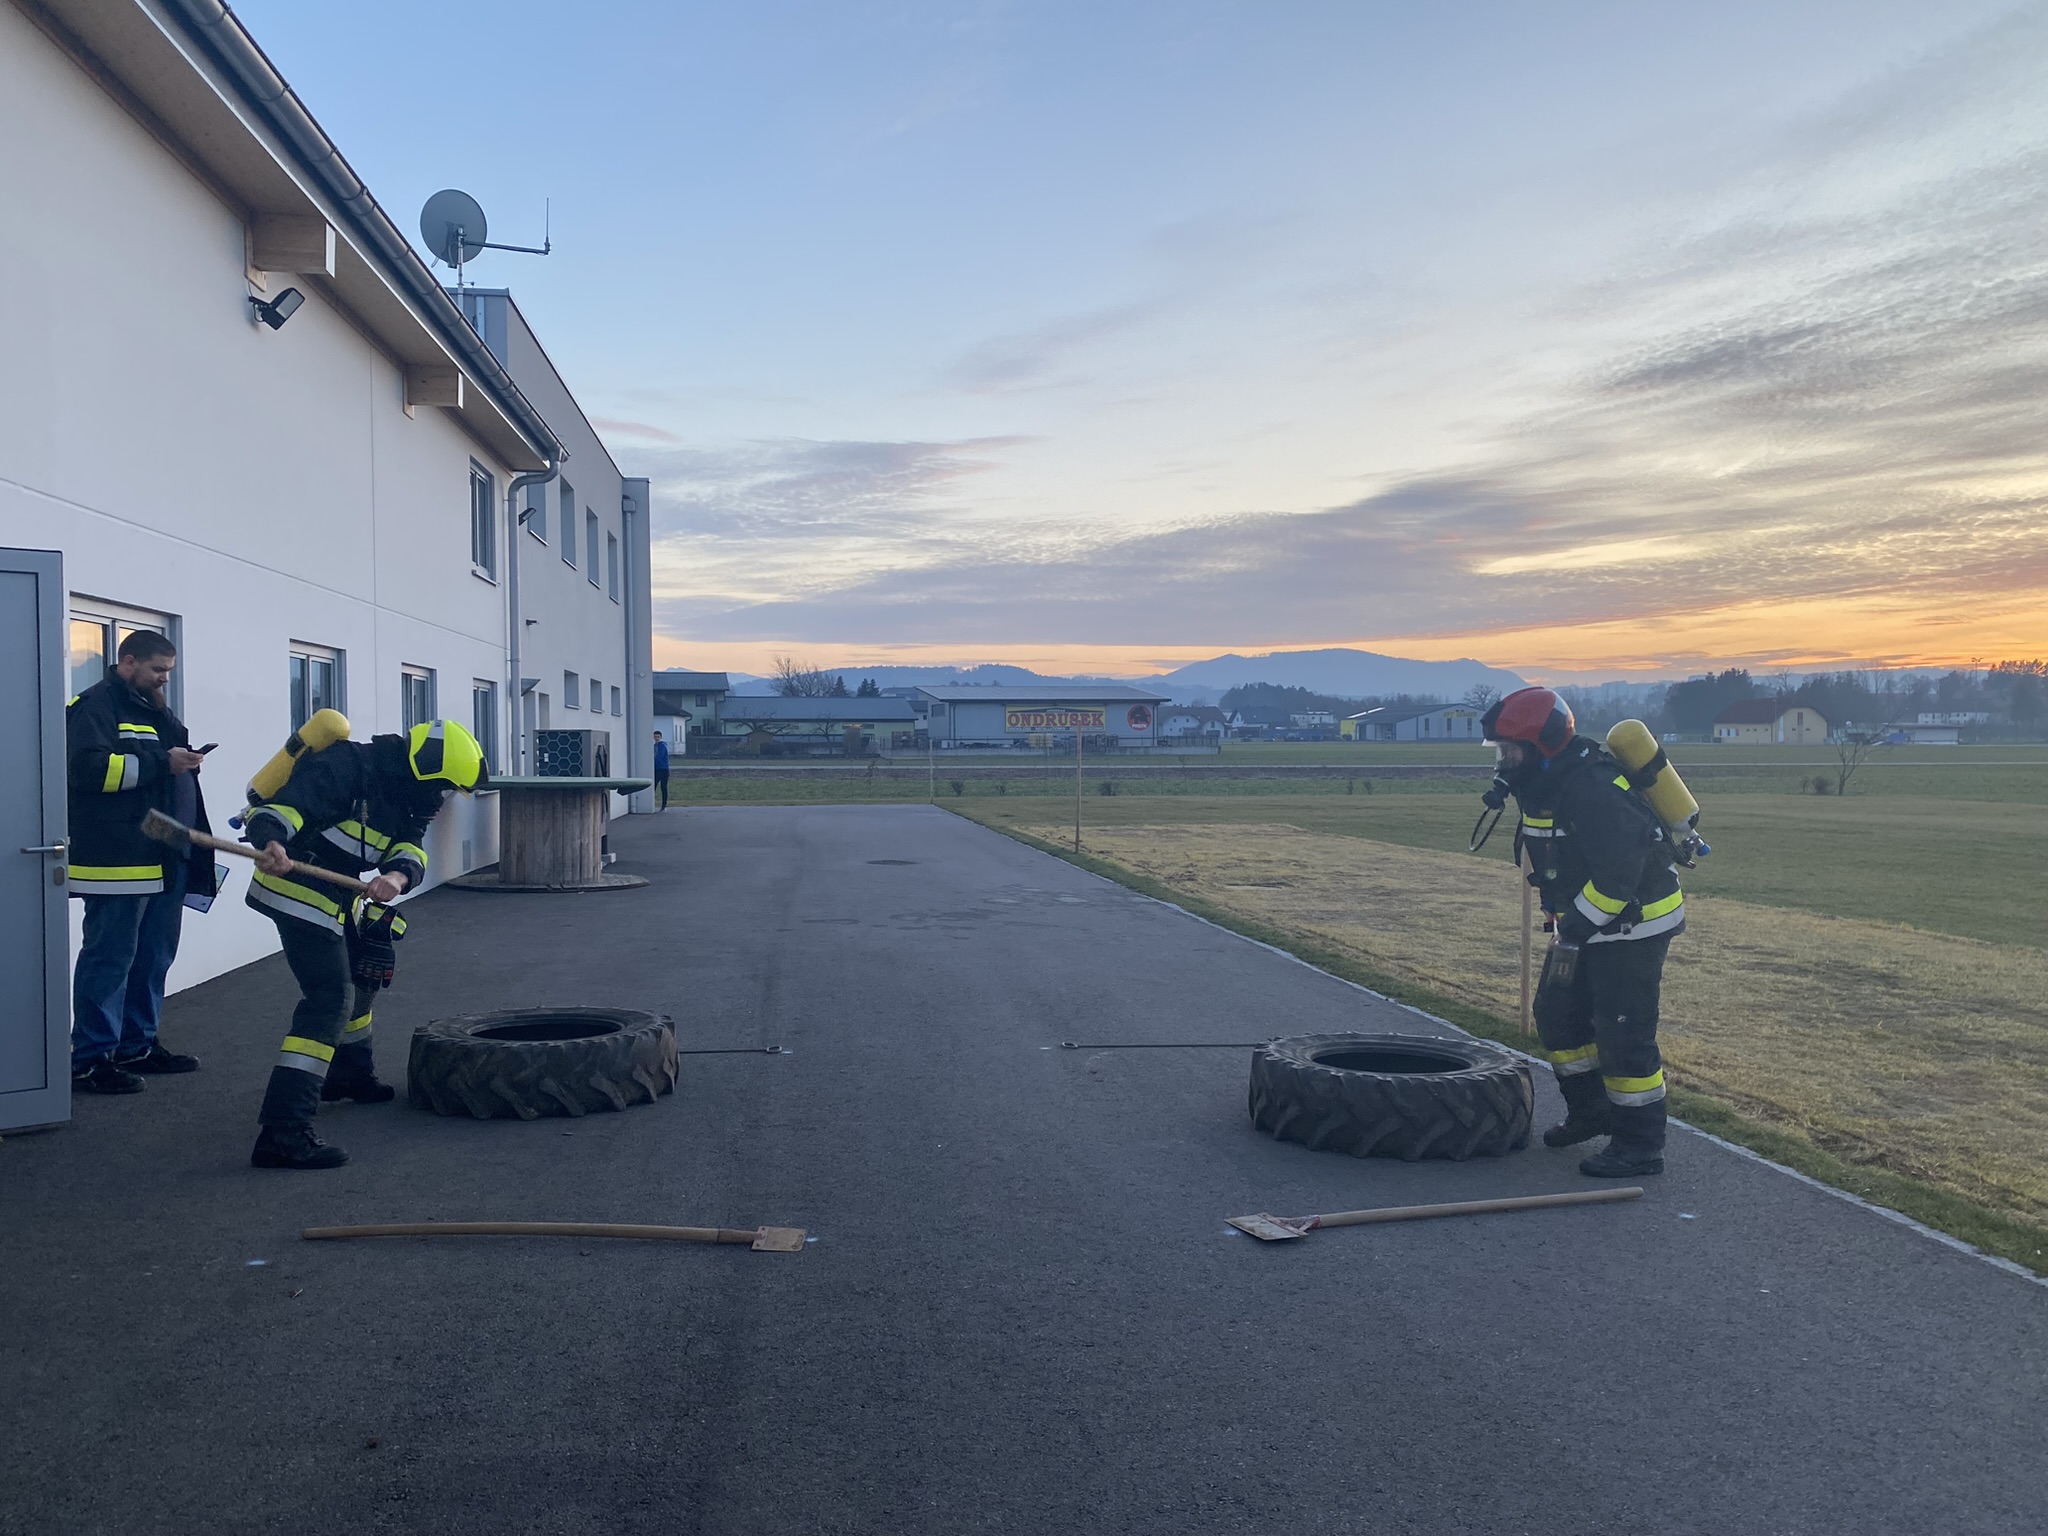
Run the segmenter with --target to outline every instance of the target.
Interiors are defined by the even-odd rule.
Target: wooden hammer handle
[[[586,1238],[607,1237],[751,1245],[760,1239],[762,1230],[604,1223],[492,1221],[454,1221],[425,1223],[397,1223],[303,1228],[301,1237],[312,1240],[388,1236],[497,1235],[548,1235]]]
[[[367,893],[369,888],[366,882],[351,876],[295,860],[290,865],[292,874],[341,887],[359,895]],[[224,839],[194,829],[189,835],[193,845],[254,860],[257,856],[257,850],[245,844]]]

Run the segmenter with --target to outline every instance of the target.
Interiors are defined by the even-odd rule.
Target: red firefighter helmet
[[[1481,719],[1482,732],[1486,740],[1514,740],[1534,745],[1545,759],[1553,758],[1566,747],[1576,733],[1576,722],[1568,705],[1551,689],[1540,687],[1528,687],[1510,693],[1490,707]]]

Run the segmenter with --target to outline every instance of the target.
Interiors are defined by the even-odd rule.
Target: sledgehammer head
[[[159,810],[152,809],[147,814],[140,825],[141,832],[147,837],[181,852],[189,851],[191,847],[191,829]]]

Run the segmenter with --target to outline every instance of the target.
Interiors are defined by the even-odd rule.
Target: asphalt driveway
[[[686,1055],[680,1091],[653,1107],[571,1121],[469,1123],[392,1106],[331,1108],[322,1129],[356,1156],[338,1173],[280,1174],[246,1167],[255,1107],[292,994],[276,958],[174,998],[164,1034],[206,1067],[128,1100],[83,1100],[73,1127],[0,1145],[0,1532],[22,1532],[1051,1533],[2005,1533],[2048,1529],[2048,1292],[1682,1132],[1647,1198],[1630,1204],[1333,1232],[1267,1247],[1224,1228],[1223,1217],[1581,1188],[1574,1155],[1540,1149],[1473,1164],[1362,1162],[1270,1142],[1248,1126],[1242,1050],[1046,1050],[1059,1042],[1240,1041],[1313,1030],[1439,1027],[1302,966],[935,809],[698,809],[621,825],[613,843],[649,889],[569,898],[438,892],[421,899],[379,1027],[381,1070],[402,1083],[405,1033],[428,1017],[522,1004],[619,1004],[673,1013],[685,1048],[784,1044],[785,1054]],[[680,1245],[474,1238],[304,1244],[301,1225],[437,1217],[804,1225],[818,1240],[795,1257]]]

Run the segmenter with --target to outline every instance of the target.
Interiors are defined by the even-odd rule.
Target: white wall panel
[[[280,332],[249,323],[242,223],[236,215],[11,6],[0,5],[0,308],[0,544],[62,550],[70,590],[180,617],[184,714],[197,742],[219,741],[203,780],[217,831],[240,804],[247,775],[274,751],[289,729],[287,646],[296,638],[347,653],[346,705],[358,739],[400,728],[399,666],[410,663],[436,670],[441,714],[468,723],[471,680],[503,678],[504,590],[469,574],[469,460],[484,462],[502,491],[509,476],[439,407],[405,414],[399,370],[308,282],[288,277],[309,299]],[[249,866],[237,862],[229,893],[207,916],[189,915],[172,987],[188,986],[274,950],[274,927],[242,905]],[[452,802],[429,838],[434,880],[495,858],[495,805],[489,797]]]

